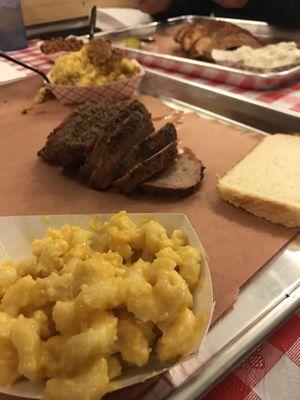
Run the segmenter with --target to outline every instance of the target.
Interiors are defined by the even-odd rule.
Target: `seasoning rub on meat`
[[[167,123],[161,128],[155,131],[151,118],[151,115],[142,102],[135,100],[117,101],[111,100],[91,101],[79,107],[68,116],[48,137],[45,146],[37,153],[45,162],[60,166],[64,169],[75,171],[95,190],[104,190],[112,186],[122,193],[130,193],[152,178],[171,176],[170,184],[174,188],[173,182],[177,181],[175,190],[166,191],[163,187],[160,193],[182,196],[190,194],[198,188],[203,177],[202,163],[190,152],[184,155],[178,156],[176,128],[173,123]],[[144,187],[145,191],[156,193],[160,191],[160,183],[156,182],[154,190],[151,180],[148,187]],[[189,173],[193,173],[191,179],[186,180]],[[187,161],[187,155],[192,160]],[[167,178],[163,178],[164,183]]]

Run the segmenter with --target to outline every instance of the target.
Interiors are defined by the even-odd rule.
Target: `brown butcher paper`
[[[257,133],[241,131],[228,125],[202,118],[194,114],[185,115],[180,117],[157,99],[145,97],[141,98],[150,110],[157,126],[172,119],[176,120],[181,145],[191,148],[206,167],[204,180],[200,189],[197,193],[183,199],[177,199],[139,194],[127,196],[110,191],[98,192],[89,188],[79,180],[62,174],[60,168],[47,165],[37,157],[37,153],[45,143],[47,135],[58,125],[71,108],[60,105],[57,100],[49,100],[26,111],[38,89],[40,82],[39,78],[29,78],[20,82],[5,86],[0,88],[0,113],[1,121],[0,140],[1,158],[0,181],[1,186],[0,207],[0,215],[16,215],[70,213],[110,213],[124,209],[130,212],[183,212],[189,217],[207,252],[214,288],[214,296],[216,303],[214,320],[221,316],[234,303],[240,287],[259,269],[296,235],[296,230],[288,229],[249,214],[226,203],[220,199],[216,189],[217,179],[256,145],[261,138]]]

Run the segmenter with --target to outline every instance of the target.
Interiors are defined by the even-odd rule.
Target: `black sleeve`
[[[262,11],[263,16],[265,16],[266,20],[271,22],[285,25],[286,24],[291,24],[300,27],[300,0],[271,0],[263,2],[264,4]]]
[[[213,6],[212,0],[174,0],[171,7],[167,12],[154,15],[153,17],[158,20],[163,20],[172,17],[183,15],[208,15],[211,13]]]
[[[247,10],[253,19],[258,18],[266,21],[272,24],[284,25],[287,26],[300,27],[300,0],[250,0],[248,4],[245,8],[245,12]]]

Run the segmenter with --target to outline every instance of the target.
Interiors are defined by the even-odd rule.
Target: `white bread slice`
[[[267,136],[238,163],[222,177],[218,181],[217,187],[222,199],[253,214],[288,227],[300,227],[300,136],[296,135],[278,134]]]

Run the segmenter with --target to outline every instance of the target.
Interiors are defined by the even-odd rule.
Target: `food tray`
[[[70,104],[79,104],[92,99],[111,98],[122,100],[132,97],[136,91],[145,73],[144,67],[135,60],[132,61],[139,69],[139,73],[133,76],[125,78],[121,80],[117,80],[93,86],[82,86],[66,85],[51,83],[45,83],[45,87],[50,90],[61,103],[65,105]],[[48,76],[51,81],[50,74]]]
[[[195,60],[180,56],[166,54],[162,52],[139,49],[128,48],[118,43],[118,47],[122,48],[128,56],[135,58],[140,62],[144,64],[212,80],[243,87],[254,89],[268,89],[287,84],[295,80],[300,77],[300,65],[282,71],[261,73],[263,72],[248,71],[236,68]],[[191,23],[205,19],[230,22],[250,31],[253,35],[263,39],[267,42],[282,41],[293,41],[300,42],[300,30],[284,30],[278,29],[264,22],[222,18],[218,18],[189,15],[169,19],[165,22],[156,22],[132,28],[121,29],[106,33],[99,33],[113,41],[118,41],[130,37],[142,38],[158,33],[162,32],[168,28],[179,26],[185,23]]]
[[[77,225],[84,229],[90,230],[89,221],[95,215],[87,214],[66,214],[62,215],[54,215],[40,216],[36,215],[28,216],[16,216],[0,217],[0,264],[9,259],[14,259],[16,260],[31,257],[32,239],[44,237],[46,230],[50,227],[58,228],[65,224]],[[194,313],[203,317],[205,322],[199,336],[198,342],[192,353],[198,352],[207,332],[213,312],[213,302],[212,283],[209,268],[206,257],[204,256],[202,266],[201,279],[198,284],[194,293]],[[168,234],[178,228],[183,230],[186,234],[188,238],[189,244],[197,248],[202,254],[206,254],[203,246],[188,219],[183,213],[129,213],[126,215],[139,225],[144,218],[151,218],[162,224],[167,230]],[[142,368],[128,367],[119,378],[114,381],[118,388],[122,388],[133,385],[146,380],[172,368],[176,367],[177,362],[169,363],[160,363],[153,358]],[[21,380],[8,387],[0,387],[0,393],[32,399],[41,399],[44,388],[44,382],[31,382],[27,380]],[[101,220],[104,222],[112,218],[116,214],[101,214]]]
[[[233,308],[213,326],[208,335],[209,359],[204,367],[192,380],[170,393],[171,397],[179,400],[199,398],[262,341],[275,327],[296,310],[300,302],[300,245],[299,240],[292,243],[275,261],[264,268],[246,284]],[[242,96],[229,94],[224,91],[191,82],[185,79],[178,79],[167,74],[146,70],[146,74],[140,87],[140,93],[156,97],[174,108],[193,111],[208,119],[219,121],[241,130],[247,129],[270,132],[295,132],[299,130],[299,118],[296,113],[285,113],[271,109],[270,107],[251,100],[242,100]],[[52,197],[51,200],[55,207],[48,203],[43,194],[48,195],[48,191],[44,192],[45,183],[43,181],[43,192],[33,190],[26,183],[26,195],[12,206],[17,208],[11,212],[13,208],[2,205],[5,215],[23,214],[29,204],[32,208],[32,198],[36,198],[34,214],[65,212],[79,213],[88,212],[111,212],[111,207],[95,197],[95,193],[87,188],[84,197],[84,201],[77,210],[74,195],[69,196],[64,190],[64,205],[56,210],[60,197]],[[24,123],[32,134],[33,141],[40,138],[40,128],[34,132],[33,120],[45,121],[47,115],[54,119],[54,111],[58,109],[56,101],[48,104],[40,105],[41,109],[25,116],[15,114],[19,125],[25,117]],[[22,82],[23,96],[27,99],[40,84],[38,78],[34,77]],[[129,205],[128,211],[138,212],[139,202],[123,197],[122,208]],[[169,200],[160,206],[169,212],[173,205]],[[188,205],[183,211],[184,199],[179,204],[180,210],[176,211],[190,213]],[[19,97],[15,96],[17,83],[12,86],[14,93],[9,99],[19,101]],[[37,169],[33,164],[30,173],[40,171],[44,165],[37,164]],[[149,202],[148,212],[151,208],[155,212],[155,198]],[[16,185],[23,185],[25,171],[23,168],[22,182],[16,178]],[[46,105],[50,110],[49,114],[40,113]],[[211,246],[218,249],[220,244],[215,239]],[[5,92],[11,90],[8,86],[2,89],[4,97],[8,96]],[[8,116],[15,111],[6,104]],[[61,121],[61,116],[53,122],[53,126]],[[202,135],[198,126],[194,134]],[[27,150],[31,155],[32,149],[27,146]],[[22,160],[27,156],[22,152]],[[84,189],[80,187],[80,196]],[[36,141],[35,145],[43,145]],[[185,200],[193,202],[192,198]],[[14,148],[21,148],[19,144]],[[66,186],[70,183],[66,181]]]
[[[169,394],[168,400],[188,400],[199,399],[252,351],[281,323],[300,307],[300,234],[287,247],[248,281],[241,290],[234,307],[216,322],[209,331],[206,342],[209,353],[209,360],[195,373],[191,379]],[[263,135],[262,129],[266,132],[295,132],[299,124],[299,120],[294,113],[286,114],[270,109],[252,101],[241,102],[238,95],[233,97],[219,90],[207,89],[203,86],[184,80],[179,80],[166,74],[148,71],[146,76],[140,88],[141,93],[161,98],[169,106],[180,109],[199,113],[202,117],[216,120],[246,130],[250,127]]]

